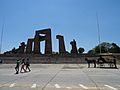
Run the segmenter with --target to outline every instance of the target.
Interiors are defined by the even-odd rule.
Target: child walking
[[[16,63],[16,68],[15,66],[16,73],[14,74],[18,74],[19,72],[20,60],[17,60]]]
[[[20,73],[21,71],[21,74],[23,69],[25,73],[26,71],[24,67],[25,65],[25,59],[22,59],[21,64],[21,68]]]
[[[29,72],[31,71],[30,68],[30,66],[29,59],[27,57],[26,64],[26,72],[28,68]]]

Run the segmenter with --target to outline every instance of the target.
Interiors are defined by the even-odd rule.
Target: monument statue
[[[4,54],[14,54],[18,53],[22,54],[26,53],[27,54],[41,54],[40,42],[41,43],[43,41],[45,41],[45,48],[44,52],[45,50],[44,54],[52,54],[52,44],[51,33],[51,29],[49,28],[47,29],[37,30],[35,33],[35,34],[34,38],[28,38],[27,45],[25,45],[25,42],[22,42],[19,47],[19,48],[16,49],[14,48],[10,51],[5,52]],[[64,41],[64,37],[61,35],[56,35],[56,39],[58,39],[59,45],[59,54],[66,54],[66,50]],[[71,53],[72,54],[78,54],[76,43],[77,42],[73,39],[74,40],[70,42],[71,46],[72,46]]]
[[[52,43],[51,34],[51,30],[49,27],[48,29],[40,30],[36,31],[36,34],[34,40],[34,53],[35,53],[39,54],[40,50],[40,43],[41,41],[45,41],[45,54],[52,54]],[[46,36],[41,36],[44,35]]]
[[[59,54],[65,54],[66,52],[64,41],[64,37],[61,35],[57,35],[56,38],[57,39],[59,40]]]
[[[48,29],[38,30],[35,32],[35,37],[30,39],[29,38],[27,42],[26,53],[28,53],[29,54],[33,52],[35,54],[40,54],[40,50],[41,52],[40,47],[40,43],[41,41],[45,41],[45,54],[52,54],[52,43],[51,34],[51,30],[49,27]],[[33,46],[33,42],[34,44],[34,49]]]
[[[76,43],[77,42],[73,39],[74,40],[70,42],[71,46],[72,46],[71,53],[72,54],[78,54]]]

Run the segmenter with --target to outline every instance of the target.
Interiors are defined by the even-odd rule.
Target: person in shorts
[[[16,63],[16,68],[15,66],[16,73],[14,74],[18,74],[19,72],[20,60],[17,60]]]

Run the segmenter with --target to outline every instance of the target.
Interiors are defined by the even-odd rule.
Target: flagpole
[[[0,55],[2,51],[2,47],[3,37],[4,25],[4,19],[3,22],[1,33],[0,46]]]
[[[100,53],[101,55],[101,44],[100,46],[101,42],[100,33],[99,23],[98,14],[96,12],[97,23],[98,35],[98,39],[99,45]]]

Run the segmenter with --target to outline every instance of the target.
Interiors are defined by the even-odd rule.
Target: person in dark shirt
[[[98,59],[97,63],[102,64],[104,64],[106,61],[105,60],[101,55]]]
[[[28,57],[25,64],[26,64],[26,72],[27,70],[28,69],[30,73],[31,69],[30,71],[30,65]]]
[[[25,73],[26,71],[24,67],[25,65],[25,59],[22,59],[21,64],[21,68],[20,73],[21,71],[21,74],[23,69]]]

